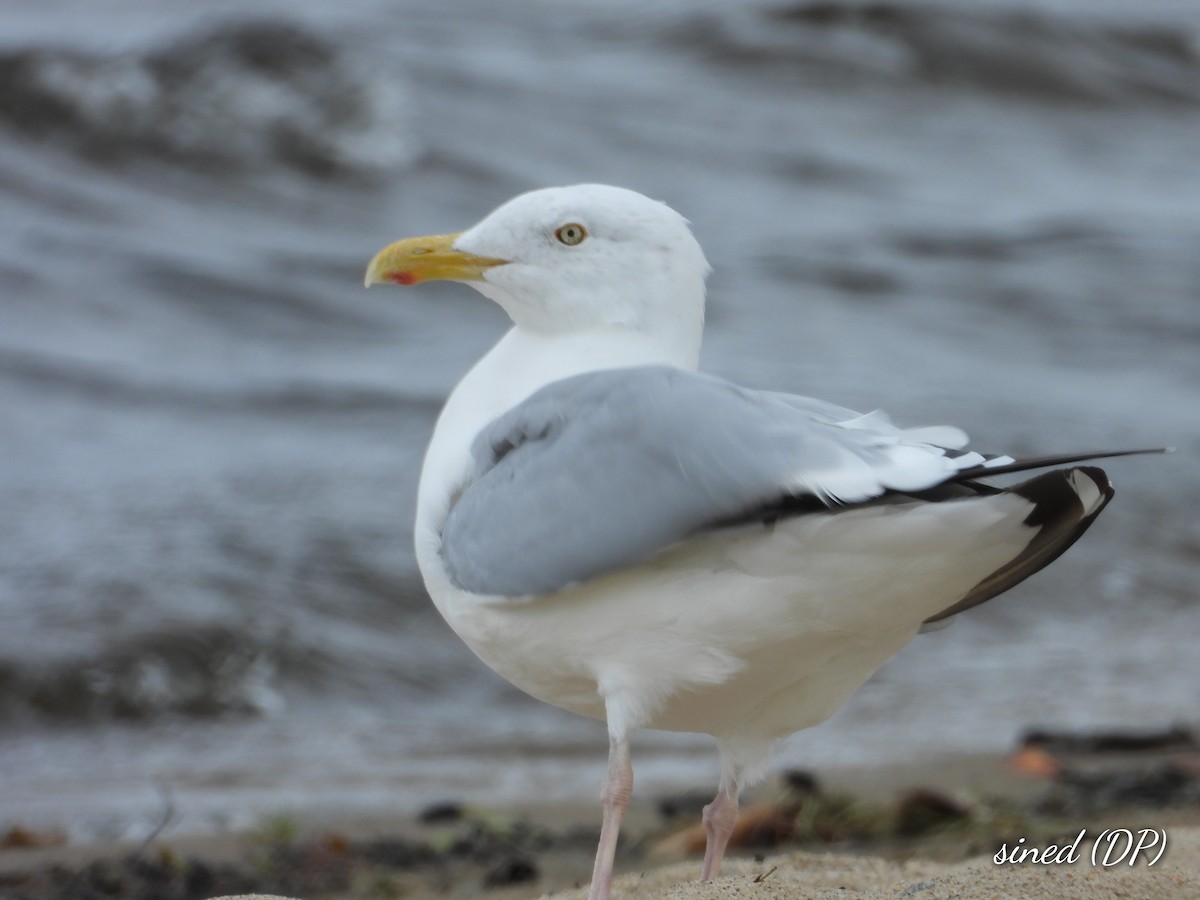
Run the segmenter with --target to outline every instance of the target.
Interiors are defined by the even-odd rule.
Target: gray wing
[[[442,534],[444,560],[456,585],[472,593],[508,596],[540,595],[648,560],[670,546],[787,498],[811,498],[815,505],[834,506],[865,501],[889,490],[912,491],[927,489],[985,461],[977,454],[947,452],[967,439],[957,428],[898,429],[881,413],[862,414],[794,395],[747,390],[717,378],[665,367],[643,367],[589,373],[550,384],[482,430],[472,447],[476,473],[450,512]]]

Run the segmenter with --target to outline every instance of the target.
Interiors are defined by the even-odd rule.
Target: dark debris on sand
[[[574,874],[563,875],[562,859],[569,856],[584,882],[599,828],[579,826],[555,830],[450,802],[429,807],[415,819],[420,838],[390,836],[357,841],[335,832],[302,839],[298,823],[281,816],[246,838],[246,856],[239,862],[215,862],[176,854],[165,846],[73,867],[56,864],[0,876],[0,900],[201,900],[220,895],[260,893],[330,900],[420,895],[474,896],[511,886],[569,887]],[[1022,803],[1004,797],[960,797],[918,787],[885,804],[823,790],[814,775],[797,771],[785,773],[775,799],[744,807],[731,842],[731,852],[820,846],[884,856],[959,859],[995,851],[1004,841],[1052,839],[1104,819],[1138,812],[1171,810],[1184,817],[1200,808],[1200,746],[1190,732],[1174,730],[1157,735],[1111,734],[1099,735],[1029,734],[1008,763],[1045,786],[1035,799]],[[623,841],[620,852],[627,862],[649,856],[702,854],[705,836],[697,813],[707,800],[688,792],[657,801],[662,824],[638,840]],[[0,848],[20,849],[61,843],[62,833],[37,834],[15,828],[12,843],[0,841]],[[559,876],[547,874],[557,864]]]
[[[395,876],[418,872],[422,881],[446,885],[473,878],[478,890],[529,882],[539,878],[537,855],[556,846],[553,835],[525,824],[493,826],[478,820],[464,820],[452,834],[438,836],[438,842],[394,837],[354,841],[334,832],[301,841],[273,825],[269,834],[251,837],[251,848],[242,862],[214,863],[191,857],[181,857],[165,847],[139,854],[100,860],[75,868],[55,864],[30,871],[0,875],[0,900],[203,900],[216,896],[256,893],[317,898],[352,896],[400,896],[406,891]]]
[[[0,897],[4,900],[107,900],[112,897],[127,900],[197,900],[223,894],[237,894],[258,890],[273,890],[271,886],[262,883],[242,867],[229,864],[215,864],[196,859],[178,859],[165,852],[153,857],[131,855],[123,858],[98,860],[76,869],[55,865],[24,873],[13,873],[0,876]]]
[[[1037,805],[1039,814],[1065,817],[1095,816],[1116,809],[1134,808],[1159,809],[1190,806],[1200,808],[1200,740],[1193,730],[1180,726],[1154,732],[1107,732],[1083,733],[1030,731],[1023,738],[1023,750],[1033,747],[1050,755],[1056,763],[1052,787]]]

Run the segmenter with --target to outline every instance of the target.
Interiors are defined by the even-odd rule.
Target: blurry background
[[[259,3],[251,22],[235,2],[5,0],[0,35],[0,821],[66,825],[76,837],[144,836],[169,789],[186,832],[242,825],[263,810],[406,810],[445,796],[506,803],[539,786],[559,799],[594,796],[603,772],[604,727],[525,699],[472,658],[426,602],[409,546],[414,493],[424,443],[445,394],[506,326],[501,314],[463,285],[363,292],[364,263],[393,238],[463,228],[520,190],[590,180],[618,183],[667,201],[689,217],[714,266],[704,367],[729,378],[891,412],[902,424],[959,423],[981,448],[1021,453],[1174,444],[1179,454],[1109,463],[1119,496],[1082,543],[1038,578],[902,652],[830,722],[783,745],[781,765],[881,764],[946,753],[1006,750],[1025,725],[1150,728],[1197,719],[1200,556],[1200,75],[1200,6],[1173,2],[698,2],[622,3],[354,0]],[[710,783],[717,769],[709,739],[648,733],[636,745],[639,791]]]

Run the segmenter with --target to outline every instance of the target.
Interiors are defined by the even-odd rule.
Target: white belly
[[[925,619],[949,606],[1024,548],[1035,530],[1023,524],[1030,503],[1014,495],[995,496],[947,503],[871,507],[832,514],[810,515],[684,544],[644,565],[536,600],[488,599],[453,588],[441,566],[436,533],[418,533],[418,558],[433,600],[456,633],[494,670],[530,695],[584,715],[605,718],[605,698],[618,693],[636,704],[625,712],[638,726],[717,735],[783,736],[824,720],[888,658],[911,640]]]

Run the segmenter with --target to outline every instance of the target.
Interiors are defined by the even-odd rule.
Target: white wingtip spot
[[[1068,475],[1072,488],[1077,495],[1084,510],[1085,515],[1090,515],[1101,505],[1103,494],[1100,488],[1092,478],[1080,470],[1072,470]]]

